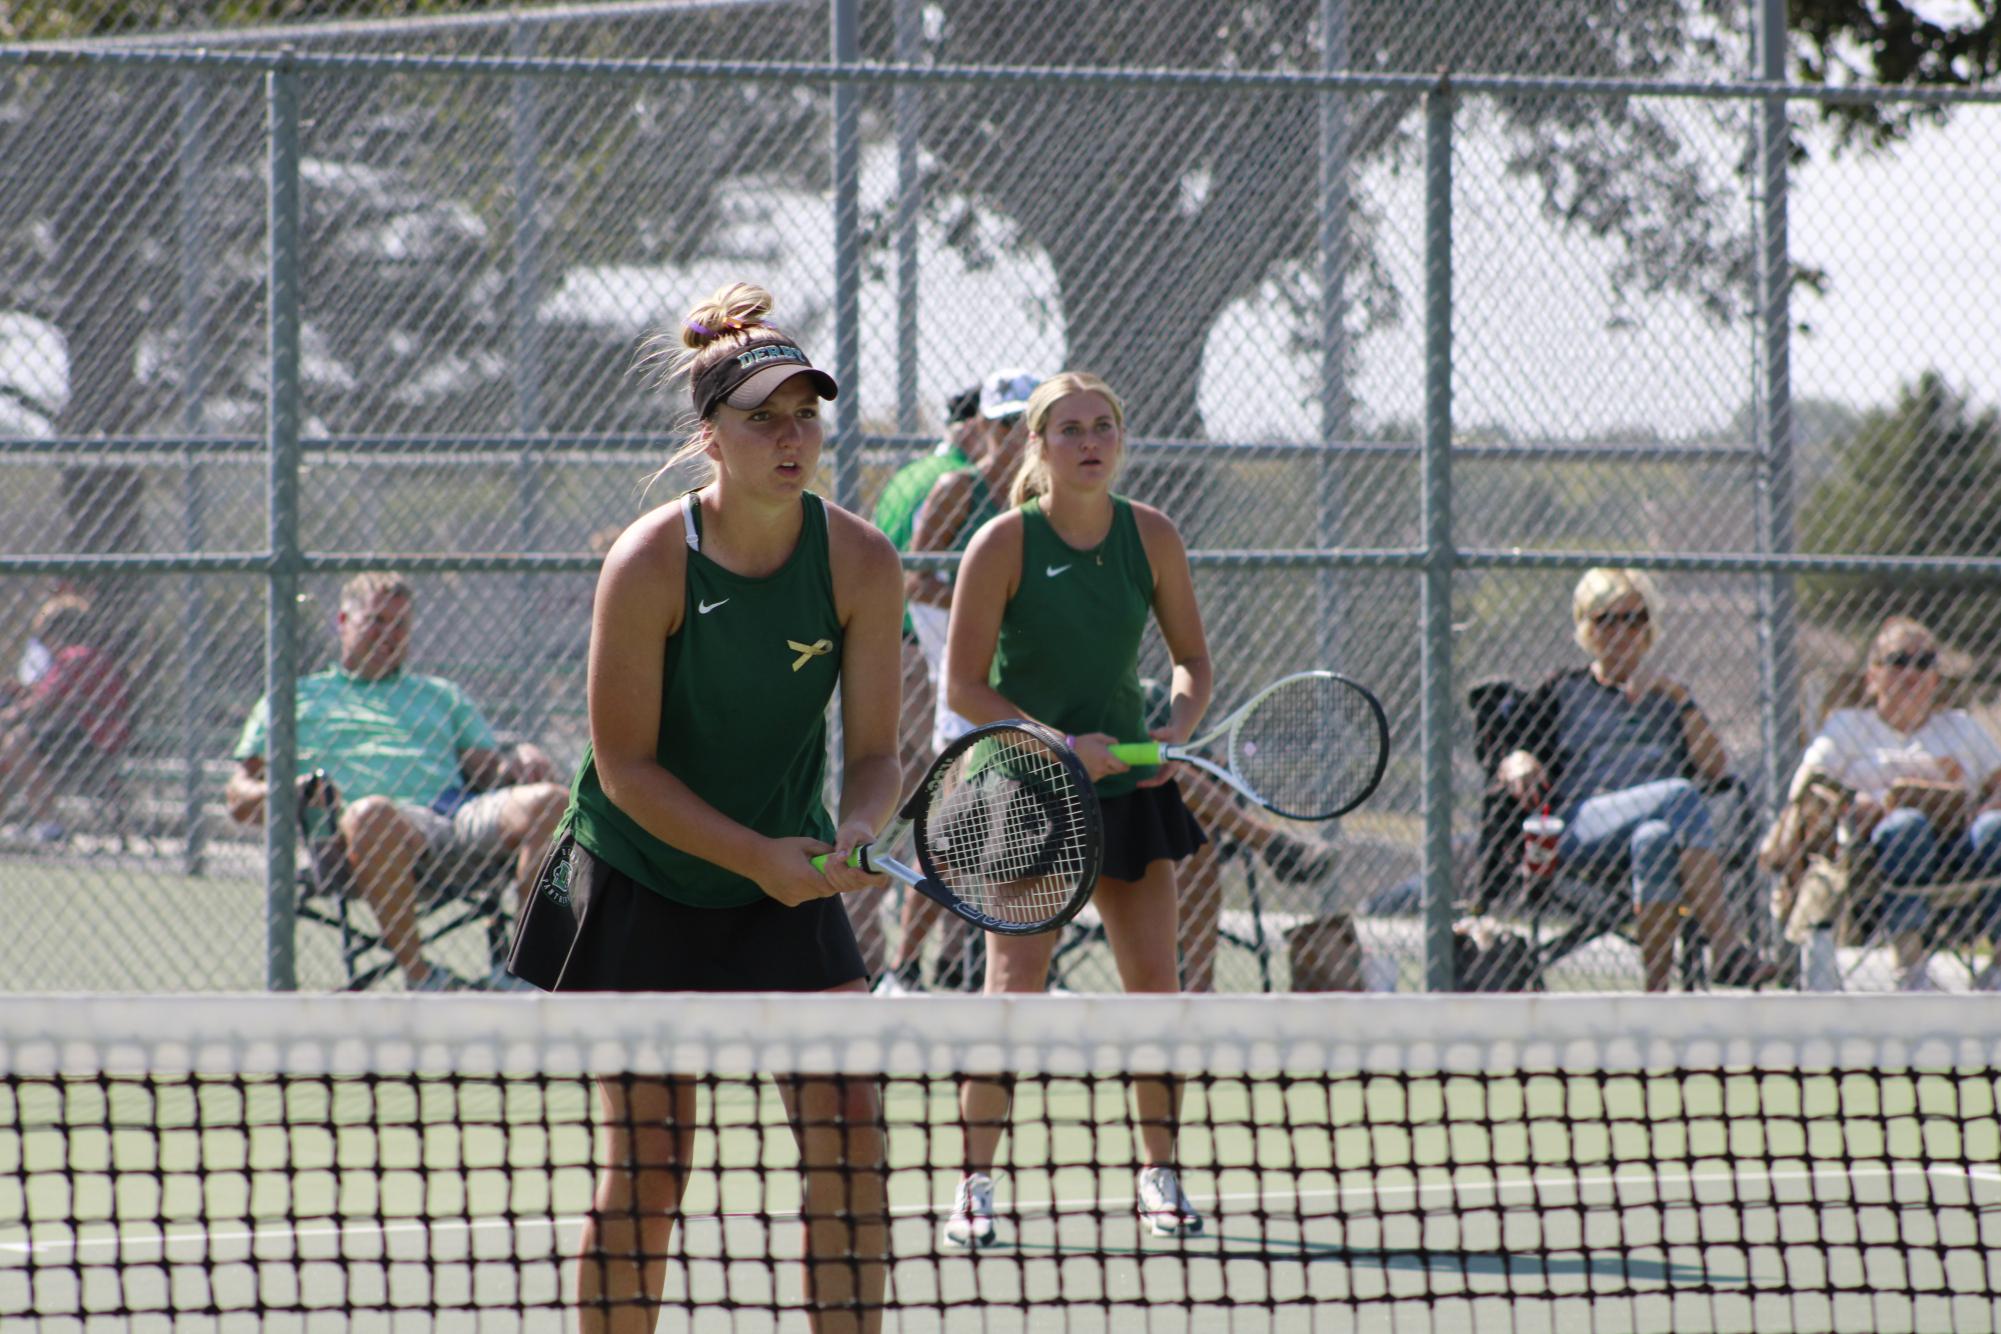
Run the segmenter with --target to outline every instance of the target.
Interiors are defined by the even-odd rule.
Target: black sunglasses
[[[1919,651],[1904,651],[1888,654],[1880,659],[1881,664],[1893,668],[1926,671],[1933,669],[1937,663],[1937,653],[1931,649]]]
[[[1636,628],[1649,625],[1650,615],[1646,609],[1639,610],[1601,613],[1592,618],[1594,623],[1600,627],[1619,626],[1630,628]]]

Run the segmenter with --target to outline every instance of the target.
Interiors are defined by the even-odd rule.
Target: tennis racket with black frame
[[[1179,760],[1212,775],[1251,800],[1284,817],[1307,821],[1331,820],[1356,808],[1377,789],[1386,767],[1389,741],[1386,717],[1380,703],[1364,686],[1330,671],[1309,671],[1290,675],[1267,685],[1203,736],[1181,745],[1147,742],[1114,744],[1110,753],[1128,765],[1155,765]]]
[[[978,727],[955,740],[936,759],[887,832],[850,855],[850,864],[873,873],[885,873],[985,931],[1025,936],[1053,930],[1067,922],[1086,904],[1100,876],[1103,842],[1099,805],[1090,778],[1060,735],[1038,724],[1014,719]],[[916,868],[887,854],[912,833]],[[813,860],[823,871],[828,853]]]

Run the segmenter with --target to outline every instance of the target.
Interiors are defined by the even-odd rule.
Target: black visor
[[[694,406],[700,418],[707,419],[721,402],[743,410],[759,406],[785,381],[800,373],[812,376],[814,389],[821,399],[835,399],[839,389],[833,377],[813,366],[798,345],[784,340],[769,340],[755,343],[717,361],[698,374],[692,386]]]

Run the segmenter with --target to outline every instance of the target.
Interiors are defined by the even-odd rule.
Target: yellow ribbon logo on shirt
[[[792,664],[792,670],[797,673],[811,658],[831,653],[833,647],[830,639],[823,638],[809,644],[791,640],[787,641],[788,648],[799,654]]]

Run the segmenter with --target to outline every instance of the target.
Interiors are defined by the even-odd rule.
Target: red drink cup
[[[1545,811],[1523,820],[1523,874],[1532,879],[1547,879],[1553,877],[1556,872],[1558,845],[1565,826],[1563,820]]]

